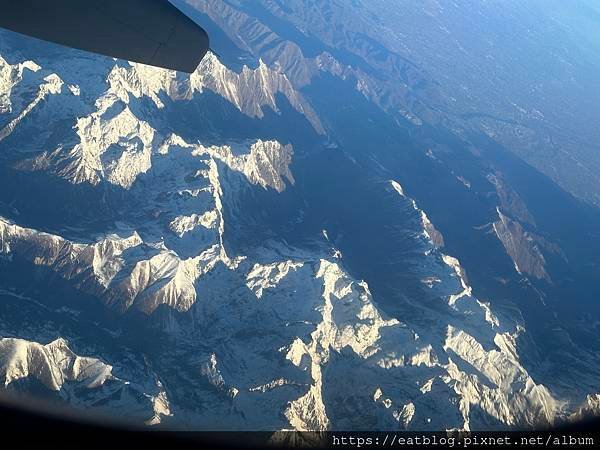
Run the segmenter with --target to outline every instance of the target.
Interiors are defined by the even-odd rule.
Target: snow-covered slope
[[[162,207],[165,211],[156,221],[153,232],[148,233],[148,241],[144,241],[137,232],[124,228],[90,243],[71,241],[60,236],[22,227],[4,219],[0,219],[0,246],[6,255],[14,253],[38,266],[46,266],[68,279],[73,279],[80,289],[104,298],[107,305],[115,306],[124,311],[133,306],[150,314],[163,303],[179,311],[188,311],[197,296],[194,284],[198,278],[220,262],[234,269],[237,262],[228,257],[223,246],[223,222],[218,162],[223,161],[226,168],[244,175],[250,183],[282,191],[286,188],[283,178],[293,181],[293,177],[289,171],[292,149],[275,142],[256,142],[248,146],[236,145],[236,156],[229,146],[217,147],[191,146],[173,134],[153,150],[148,163],[154,162],[145,175],[154,182],[152,186],[140,188],[152,200],[146,205],[148,215]],[[131,177],[138,175],[135,167],[126,165]]]
[[[77,116],[74,128],[76,135],[65,130],[65,140],[54,144],[52,148],[41,147],[42,152],[33,158],[21,161],[20,166],[29,170],[43,170],[77,183],[88,182],[96,185],[103,179],[126,189],[130,188],[138,175],[147,172],[150,167],[152,148],[160,145],[160,140],[167,138],[145,121],[140,119],[132,109],[133,101],[148,98],[159,112],[165,106],[160,98],[166,94],[172,101],[191,102],[205,90],[215,92],[249,117],[262,118],[264,107],[279,112],[276,97],[281,95],[322,134],[323,128],[311,107],[293,87],[284,75],[270,69],[263,63],[255,70],[246,69],[239,75],[222,65],[214,55],[210,54],[193,75],[183,78],[173,72],[137,65],[127,67],[115,66],[106,76],[107,90],[90,106],[82,96],[80,86],[63,87],[64,81],[55,73],[44,78],[34,99],[18,112],[11,108],[10,95],[13,89],[17,89],[13,96],[19,98],[28,96],[29,86],[21,85],[23,70],[42,70],[29,60],[12,67],[4,61],[0,61],[2,69],[0,93],[4,110],[13,112],[16,117],[4,125],[0,132],[0,142],[10,136],[19,123],[27,121],[27,117],[38,109],[46,109],[41,102],[49,95],[56,95],[63,108],[66,102]],[[251,157],[257,159],[255,151]]]
[[[185,358],[199,345],[207,359],[188,382],[191,386],[205,379],[220,405],[208,408],[180,407],[181,420],[193,427],[217,426],[213,408],[232,407],[232,428],[293,428],[307,430],[334,428],[457,428],[486,427],[497,422],[510,426],[549,423],[561,415],[563,403],[534,381],[520,363],[515,344],[521,328],[502,324],[487,305],[474,298],[458,261],[439,252],[433,225],[412,199],[408,199],[422,223],[418,238],[427,264],[421,276],[438,281],[433,288],[442,308],[428,319],[435,325],[425,335],[411,326],[411,317],[389,318],[378,309],[367,284],[348,275],[334,250],[308,254],[281,247],[277,253],[259,248],[251,255],[229,257],[223,244],[222,190],[240,189],[239,183],[222,185],[219,170],[233,171],[249,185],[260,184],[282,192],[281,176],[294,179],[288,168],[291,153],[278,143],[256,142],[245,155],[234,157],[231,147],[192,146],[173,135],[155,150],[148,174],[153,184],[143,188],[147,200],[167,198],[169,202],[147,205],[153,210],[185,212],[186,200],[192,202],[196,214],[179,216],[168,223],[159,214],[149,228],[173,235],[158,242],[145,242],[137,231],[110,235],[88,244],[20,226],[4,219],[0,223],[0,237],[4,253],[37,266],[46,266],[81,289],[124,311],[133,307],[150,314],[161,304],[193,315],[195,324],[192,330],[170,329],[186,343]],[[274,162],[267,171],[254,160],[264,150]],[[362,414],[349,414],[346,404],[350,395]],[[402,202],[407,199],[397,182],[390,183]],[[189,389],[179,384],[171,405]],[[33,366],[32,373],[44,379],[46,367]],[[235,333],[225,348],[221,341],[234,329]],[[17,355],[6,364],[20,365]],[[291,260],[279,254],[291,253]],[[176,253],[184,249],[188,257]]]
[[[59,391],[69,381],[80,383],[90,390],[104,385],[108,380],[113,380],[112,367],[98,360],[91,358],[80,357],[71,352],[64,340],[57,340],[45,346],[36,343],[15,339],[1,339],[0,344],[2,359],[2,371],[5,386],[31,375],[38,378],[45,386],[54,391]]]
[[[201,429],[323,430],[328,429],[482,429],[543,426],[597,406],[583,386],[570,397],[543,384],[523,358],[521,347],[528,329],[518,312],[494,309],[490,299],[479,298],[463,266],[433,217],[396,181],[389,181],[389,171],[365,150],[366,158],[380,165],[373,171],[337,148],[336,137],[348,131],[322,119],[305,91],[313,78],[332,76],[345,89],[348,80],[362,101],[384,102],[387,97],[372,76],[321,53],[300,68],[268,51],[273,60],[235,71],[210,54],[192,76],[72,52],[62,60],[42,56],[53,47],[24,42],[24,56],[2,41],[23,39],[0,33],[0,161],[6,192],[0,199],[0,300],[8,312],[1,328],[0,361],[7,389],[21,379],[35,380],[74,406],[92,408],[100,404],[116,415],[133,416],[147,422]],[[394,212],[377,230],[390,241],[384,265],[400,258],[409,270],[389,275],[395,296],[375,292],[350,262],[371,248],[347,246],[352,254],[347,260],[337,243],[358,228],[365,243],[375,239],[363,221],[377,211],[355,210],[356,222],[339,225],[340,216],[310,217],[322,205],[309,203],[302,189],[314,185],[320,197],[335,194],[347,175],[333,163],[327,169],[341,178],[311,178],[304,169],[314,149],[327,156],[338,153],[380,186]],[[544,257],[529,234],[498,209],[499,221],[491,225],[520,272],[547,280]],[[265,45],[263,29],[243,14],[224,8],[226,22],[253,24],[248,32]],[[360,208],[359,195],[342,187],[340,195],[357,197],[356,205],[339,200],[341,213]],[[416,127],[423,120],[405,111],[403,116]],[[322,228],[339,227],[337,240]],[[84,349],[74,354],[66,340]],[[59,211],[43,209],[46,201]],[[526,223],[525,213],[512,215]],[[409,88],[397,95],[411,97]],[[26,382],[22,391],[35,392]],[[386,141],[372,135],[378,146]]]
[[[160,382],[154,385],[150,384],[150,392],[144,392],[145,384],[149,380],[142,379],[134,381],[120,379],[113,374],[113,367],[96,358],[77,356],[69,347],[67,342],[62,337],[45,345],[21,339],[9,338],[1,338],[0,343],[0,377],[6,390],[15,393],[22,393],[39,383],[49,391],[57,394],[53,400],[82,408],[96,408],[98,412],[111,413],[118,412],[131,419],[143,419],[149,424],[159,424],[162,417],[170,414],[166,394],[161,388]]]

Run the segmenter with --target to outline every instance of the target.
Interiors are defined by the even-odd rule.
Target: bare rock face
[[[545,269],[546,261],[533,236],[524,230],[520,223],[512,220],[498,211],[499,218],[500,220],[494,223],[494,230],[510,256],[514,262],[516,270],[520,273],[524,273],[539,279],[543,279],[551,281],[549,276]]]

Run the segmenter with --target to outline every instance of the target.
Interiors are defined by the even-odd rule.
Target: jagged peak
[[[88,389],[93,389],[103,385],[108,380],[113,379],[112,367],[97,359],[77,356],[69,349],[67,340],[60,338],[46,345],[20,339],[4,338],[0,340],[0,374],[4,379],[5,386],[18,380],[32,376],[39,380],[49,389],[59,392],[67,381],[74,381],[82,383]]]
[[[230,169],[244,174],[250,183],[261,186],[265,188],[269,187],[274,189],[278,192],[282,192],[286,189],[285,179],[294,185],[295,181],[289,167],[292,161],[293,153],[293,148],[291,144],[283,145],[276,141],[266,141],[258,140],[251,144],[248,151],[245,146],[227,146],[202,148],[207,152],[227,165]]]
[[[29,70],[33,72],[37,72],[41,70],[41,67],[32,61],[27,61],[14,65],[9,64],[0,54],[0,114],[12,113],[12,107],[11,96],[13,87],[21,82],[23,78],[24,71]]]

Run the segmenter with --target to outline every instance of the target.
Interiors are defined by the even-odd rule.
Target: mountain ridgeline
[[[581,91],[554,86],[570,62],[552,64],[549,79],[532,79],[540,95],[522,96],[523,84],[508,82],[519,75],[507,67],[558,26],[553,15],[567,7],[552,3],[530,38],[507,53],[504,40],[477,78],[472,72],[488,50],[474,45],[456,23],[495,14],[511,22],[518,37],[533,11],[516,18],[498,1],[468,8],[465,0],[446,7],[437,2],[302,0],[178,0],[173,2],[209,32],[213,49],[191,75],[93,55],[0,31],[0,379],[11,393],[40,396],[56,404],[134,419],[149,426],[212,430],[371,430],[508,429],[544,426],[600,413],[600,307],[599,303],[600,221],[597,186],[587,168],[597,163],[591,151],[595,130],[585,124],[593,102],[582,102],[581,123],[562,125],[570,111],[537,99],[556,87],[562,100],[581,98]],[[592,73],[599,62],[589,50],[599,43],[592,34],[589,41],[564,40],[582,53],[579,64]],[[582,0],[566,16],[569,23],[589,26],[595,19],[580,8],[597,9]],[[572,82],[584,89],[592,76],[571,64]],[[494,40],[494,29],[488,28],[484,39]],[[521,78],[533,67],[518,66]],[[442,45],[449,62],[435,53]]]

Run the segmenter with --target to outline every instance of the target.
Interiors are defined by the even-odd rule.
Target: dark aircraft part
[[[26,35],[78,49],[164,68],[190,73],[194,71],[209,49],[209,39],[206,32],[167,0],[0,0],[0,27]]]

